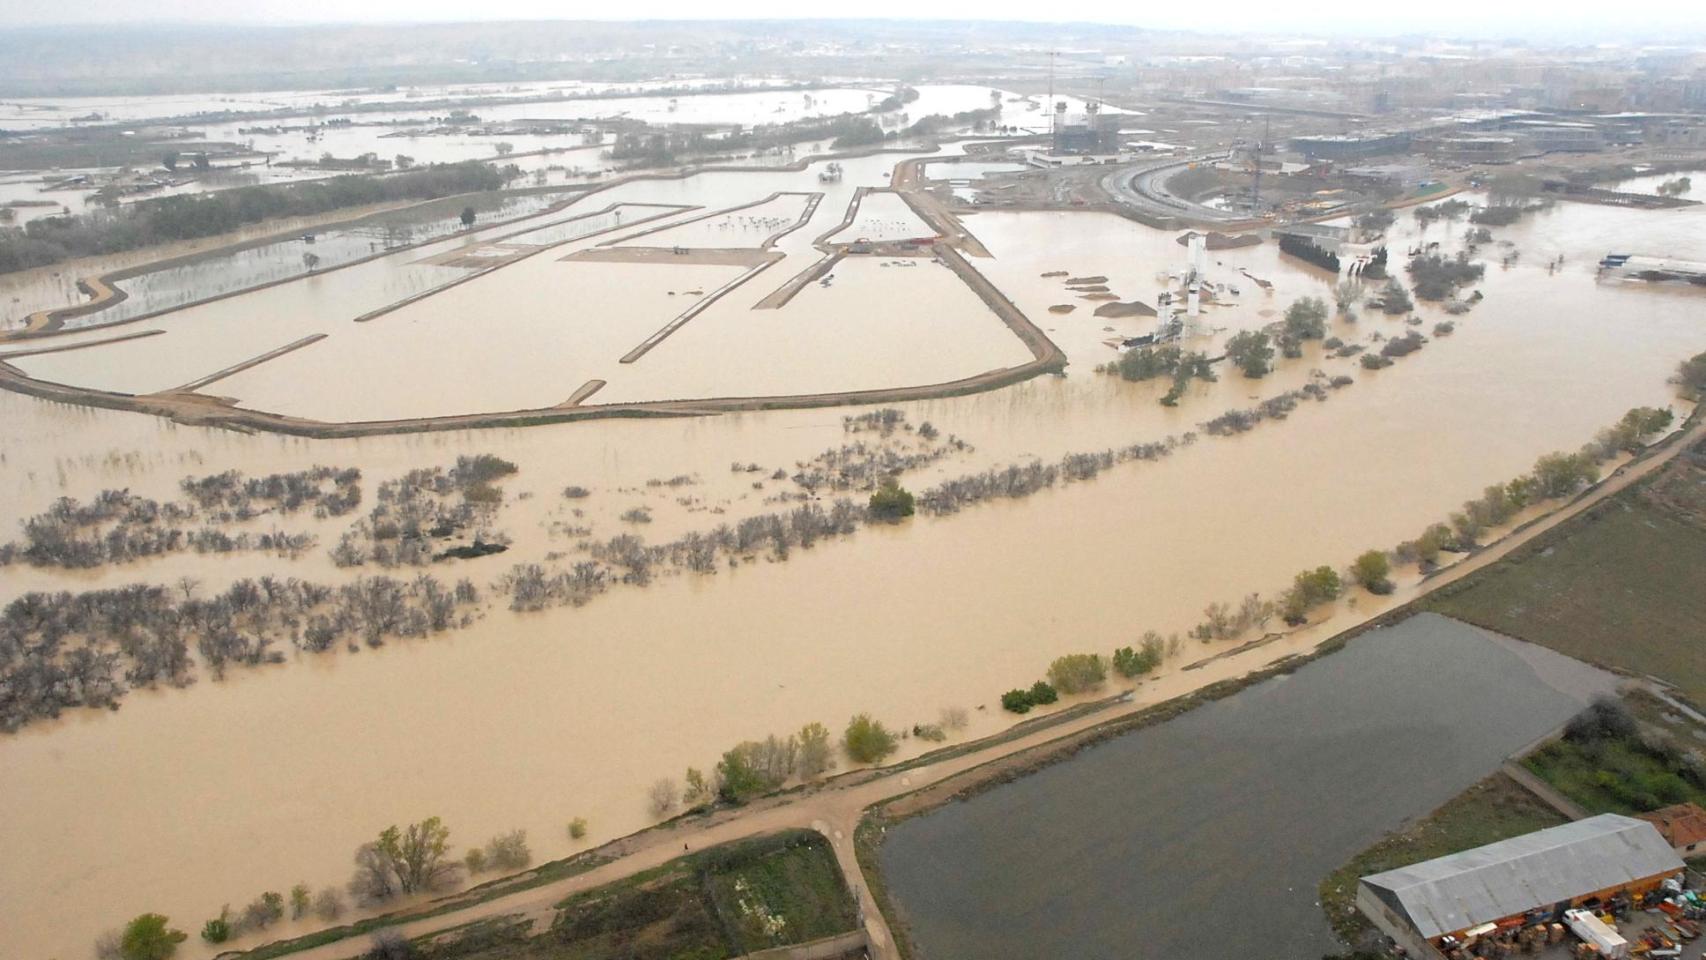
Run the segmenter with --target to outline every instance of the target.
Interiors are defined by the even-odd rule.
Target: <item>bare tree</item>
[[[663,778],[655,782],[648,791],[649,808],[653,817],[661,819],[675,810],[678,800],[678,790],[674,781],[669,778]]]

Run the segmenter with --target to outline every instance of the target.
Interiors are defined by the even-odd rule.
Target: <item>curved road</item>
[[[859,906],[875,959],[898,960],[899,955],[888,926],[865,883],[854,852],[854,831],[868,808],[989,763],[1042,747],[1212,683],[1258,670],[1284,655],[1309,651],[1321,640],[1459,580],[1509,555],[1512,551],[1669,463],[1679,452],[1706,439],[1705,419],[1686,425],[1643,459],[1631,460],[1579,498],[1380,604],[1364,604],[1360,610],[1339,609],[1327,620],[1293,632],[1282,641],[1225,657],[1187,675],[1177,671],[1162,682],[1150,682],[1146,697],[1126,695],[1106,707],[934,763],[910,769],[856,771],[811,788],[761,800],[668,829],[653,829],[612,842],[605,849],[615,859],[584,873],[426,919],[394,925],[392,929],[412,938],[484,918],[521,914],[549,923],[555,904],[567,896],[634,875],[679,857],[678,842],[694,850],[792,828],[813,829],[827,837]],[[354,937],[286,955],[296,960],[343,960],[366,951],[366,939]]]
[[[1166,181],[1181,170],[1195,163],[1211,163],[1226,159],[1229,155],[1223,152],[1176,158],[1142,167],[1121,169],[1102,178],[1101,186],[1117,202],[1157,216],[1172,216],[1212,222],[1228,222],[1245,219],[1237,214],[1195,203],[1167,191]]]

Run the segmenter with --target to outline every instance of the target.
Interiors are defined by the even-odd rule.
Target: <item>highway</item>
[[[1101,181],[1103,189],[1117,202],[1153,216],[1170,217],[1213,223],[1223,223],[1243,219],[1240,215],[1191,202],[1168,191],[1165,184],[1173,175],[1195,163],[1212,163],[1226,159],[1230,154],[1218,152],[1172,159],[1134,168],[1123,168],[1107,175]]]

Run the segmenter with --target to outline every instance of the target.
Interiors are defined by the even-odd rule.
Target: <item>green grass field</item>
[[[528,957],[567,960],[619,957],[643,960],[716,960],[772,947],[803,943],[855,929],[855,907],[826,841],[816,833],[796,831],[703,851],[618,883],[563,900],[550,933],[527,943]],[[506,953],[502,960],[520,960],[517,954]]]
[[[1632,740],[1611,740],[1584,744],[1561,739],[1544,747],[1524,760],[1524,765],[1592,814],[1608,812],[1633,815],[1678,802],[1706,803],[1706,790],[1680,774],[1673,763]]]
[[[804,943],[856,929],[856,910],[826,840],[811,831],[792,831],[699,851],[633,877],[566,898],[557,905],[557,915],[548,930],[535,929],[532,922],[502,917],[415,941],[424,960],[719,960],[773,947]]]
[[[1320,883],[1320,903],[1336,933],[1347,943],[1353,943],[1372,926],[1354,907],[1356,882],[1360,877],[1427,860],[1563,823],[1566,819],[1500,773],[1470,788],[1415,824],[1391,834],[1359,854]]]
[[[1699,506],[1706,497],[1706,467],[1682,461],[1667,468],[1656,480],[1627,491],[1543,537],[1525,551],[1424,602],[1426,608],[1553,649],[1579,659],[1666,680],[1697,704],[1706,704],[1706,574],[1706,526]]]

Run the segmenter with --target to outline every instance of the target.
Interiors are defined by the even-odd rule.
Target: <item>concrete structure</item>
[[[1566,911],[1585,905],[1596,906],[1618,895],[1645,895],[1682,870],[1684,865],[1654,824],[1615,814],[1605,814],[1360,879],[1357,890],[1356,905],[1376,926],[1417,957],[1440,957],[1442,942],[1462,942],[1471,930],[1489,931],[1502,922],[1527,924],[1558,921]]]
[[[1706,811],[1694,803],[1679,803],[1640,815],[1637,818],[1652,823],[1679,857],[1690,858],[1706,852]]]
[[[1416,140],[1416,146],[1420,151],[1437,159],[1453,162],[1502,164],[1516,161],[1522,154],[1523,145],[1516,137],[1487,135],[1446,135]]]
[[[1543,153],[1566,152],[1577,153],[1602,151],[1605,146],[1605,136],[1599,128],[1589,123],[1535,120],[1518,120],[1510,128],[1528,142],[1532,151]]]
[[[1052,132],[1051,153],[1055,155],[1104,155],[1119,153],[1118,117],[1102,113],[1097,102],[1086,103],[1084,113],[1068,113],[1065,100],[1056,104]]]
[[[1313,160],[1328,160],[1343,161],[1404,152],[1410,148],[1411,137],[1408,132],[1394,132],[1362,135],[1335,135],[1303,136],[1291,138],[1289,142],[1291,148]]]

